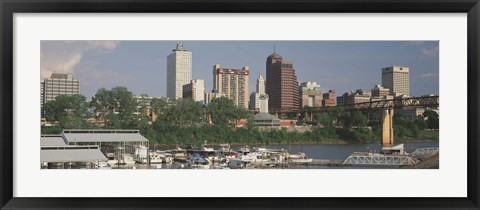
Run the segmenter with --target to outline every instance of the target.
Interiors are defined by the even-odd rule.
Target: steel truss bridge
[[[384,109],[388,109],[392,108],[395,109],[411,107],[439,107],[439,96],[425,96],[423,97],[413,97],[397,99],[382,100],[367,102],[336,106],[328,107],[305,107],[301,109],[292,107],[284,108],[270,108],[268,112],[276,114],[291,113],[311,113],[322,112],[335,107],[340,107],[346,110],[367,110]]]
[[[344,109],[345,110],[381,110],[382,112],[381,123],[382,121],[382,143],[384,146],[393,145],[394,143],[393,136],[393,115],[394,109],[399,109],[411,107],[439,107],[439,96],[426,96],[422,97],[417,97],[399,98],[386,100],[382,100],[358,103],[351,104],[340,106],[336,106]],[[269,109],[270,113],[279,114],[292,114],[297,115],[304,112],[306,118],[314,113],[323,112],[335,107],[305,107],[300,110],[300,109],[293,107],[291,108]]]
[[[397,156],[377,155],[356,155],[354,154],[350,156],[343,162],[343,164],[356,165],[388,165],[392,166],[411,165],[415,165],[416,163],[415,159],[409,156],[402,155]]]
[[[418,158],[422,158],[431,156],[435,154],[439,153],[439,147],[433,147],[429,148],[418,148],[410,155],[412,155]]]
[[[440,152],[438,147],[432,147],[430,148],[417,148],[414,152],[407,155],[393,155],[373,154],[356,152],[349,156],[343,163],[347,165],[380,165],[395,166],[414,165],[423,159],[434,155]]]

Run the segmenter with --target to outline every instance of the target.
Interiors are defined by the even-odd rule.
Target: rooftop
[[[254,120],[278,120],[278,118],[273,115],[272,115],[268,113],[259,113],[254,116]]]
[[[41,138],[41,147],[61,146],[65,146],[67,145],[63,139],[61,135],[42,135]]]
[[[268,55],[267,59],[270,58],[279,59],[283,59],[282,56],[275,52],[273,53],[269,56]]]
[[[77,162],[98,161],[106,161],[107,159],[101,152],[100,150],[96,149],[80,149],[76,150],[41,150],[40,153],[40,161],[43,162]]]
[[[102,129],[96,130],[85,130],[81,129],[69,130],[67,129],[63,131],[63,135],[65,139],[68,143],[73,142],[148,142],[148,139],[141,135],[138,130],[100,130]]]

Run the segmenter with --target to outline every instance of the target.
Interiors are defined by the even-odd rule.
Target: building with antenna
[[[283,108],[290,109],[298,109],[299,105],[299,100],[298,83],[297,78],[295,74],[295,70],[293,66],[293,62],[284,60],[282,56],[276,53],[274,48],[274,53],[267,57],[266,62],[266,92],[269,97],[269,108],[279,109]]]
[[[167,60],[167,97],[174,99],[183,98],[183,85],[190,83],[192,79],[192,52],[185,50],[182,43],[177,43],[176,48],[172,50],[172,53],[168,55]]]

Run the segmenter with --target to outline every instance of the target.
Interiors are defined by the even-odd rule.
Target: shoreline
[[[349,144],[353,145],[358,144],[376,144],[376,143],[380,144],[380,141],[368,142],[351,142],[343,140],[325,140],[327,141],[319,142],[314,142],[316,141],[308,142],[301,142],[269,143],[263,143],[259,142],[255,143],[246,143],[248,144],[236,142],[232,143],[221,143],[209,144],[211,145],[228,144],[232,146],[247,145],[310,145],[314,144],[323,145],[345,145]],[[402,139],[404,140],[400,140],[396,141],[396,144],[407,143],[426,143],[437,142],[440,140],[410,140]],[[182,145],[184,144],[152,144],[149,146],[173,146]]]

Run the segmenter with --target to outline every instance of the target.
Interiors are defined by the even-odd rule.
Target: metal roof
[[[69,143],[72,142],[148,142],[148,139],[147,139],[140,134],[138,133],[64,133],[65,138]]]
[[[279,120],[278,118],[273,115],[272,115],[268,113],[259,113],[254,116],[254,120]]]
[[[61,136],[57,135],[55,136],[42,136],[41,139],[41,147],[59,146],[65,146],[67,145]]]
[[[75,150],[41,150],[40,157],[41,162],[77,162],[98,161],[106,161],[107,159],[101,152],[100,150],[96,149],[77,149]]]

